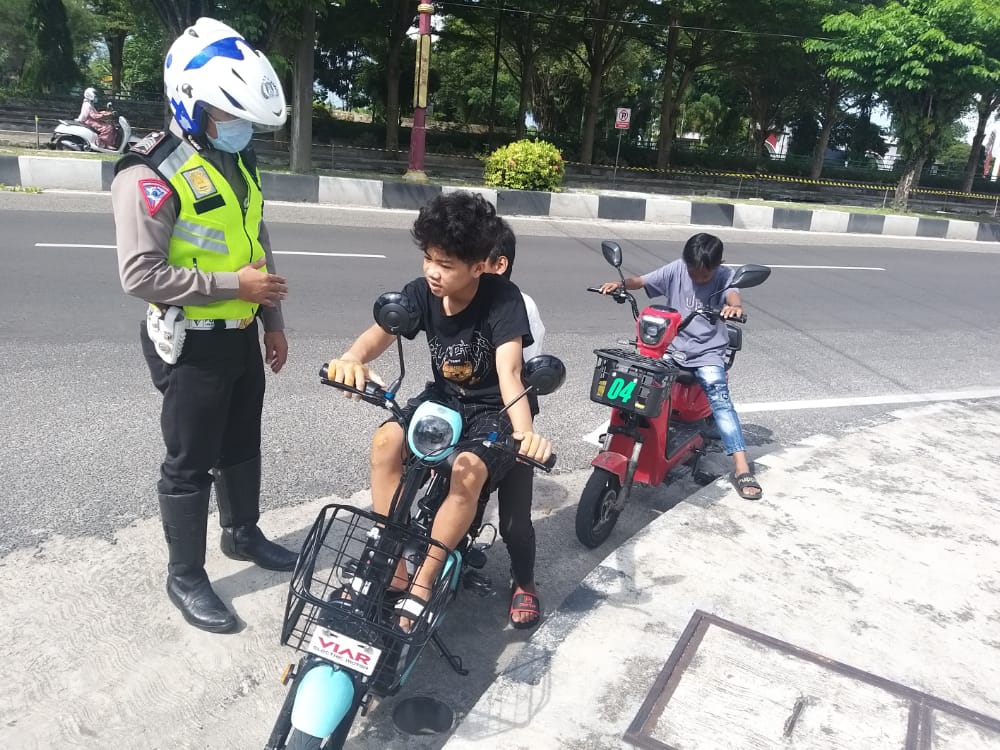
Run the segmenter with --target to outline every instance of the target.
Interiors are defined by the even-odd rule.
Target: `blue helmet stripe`
[[[191,70],[200,68],[207,64],[210,60],[216,57],[223,57],[237,60],[241,60],[245,59],[245,55],[236,43],[243,39],[234,36],[219,40],[206,47],[185,66],[185,70]]]

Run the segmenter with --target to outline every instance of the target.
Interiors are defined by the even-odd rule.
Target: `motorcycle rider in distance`
[[[113,140],[114,126],[106,120],[114,114],[110,111],[96,109],[97,92],[92,86],[84,90],[84,97],[80,113],[76,119],[95,131],[98,136],[98,143],[101,147],[110,149],[114,147]]]

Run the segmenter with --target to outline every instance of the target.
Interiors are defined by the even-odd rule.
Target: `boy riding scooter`
[[[724,364],[728,338],[724,322],[697,317],[672,342],[668,354],[678,366],[692,371],[707,395],[726,453],[732,456],[734,464],[733,484],[742,498],[754,501],[762,497],[762,489],[750,467],[740,423],[730,397]],[[727,289],[734,271],[722,267],[724,246],[720,238],[704,233],[693,235],[686,243],[681,258],[642,276],[626,278],[624,282],[625,289],[632,291],[644,288],[649,298],[665,296],[667,304],[686,316],[700,305],[710,306],[726,289],[721,318],[738,318],[743,314],[741,297],[737,289]],[[602,294],[610,294],[621,287],[622,281],[606,282],[599,287]]]

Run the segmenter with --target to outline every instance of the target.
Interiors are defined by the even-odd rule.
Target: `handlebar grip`
[[[522,456],[518,453],[517,460],[548,473],[552,471],[556,463],[557,457],[555,453],[552,453],[546,462],[540,462],[533,459]]]
[[[329,379],[328,365],[323,365],[320,370],[320,377],[322,383],[353,394],[359,396],[367,402],[377,405],[382,405],[386,397],[386,392],[382,387],[370,381],[366,385],[365,390],[361,390]]]
[[[747,322],[747,315],[748,314],[744,313],[740,316],[735,318],[731,318],[727,319],[741,324]]]
[[[589,292],[602,293],[600,288],[598,287],[587,287],[587,291]]]
[[[497,442],[511,453],[516,455],[517,460],[532,466],[547,473],[552,471],[556,463],[557,457],[555,453],[550,454],[550,457],[544,462],[540,462],[528,457],[520,455],[518,452],[520,446],[519,441],[508,435],[507,438]]]

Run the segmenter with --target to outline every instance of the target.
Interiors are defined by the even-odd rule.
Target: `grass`
[[[0,191],[7,192],[38,194],[42,192],[41,188],[17,185],[6,185],[0,182]]]

